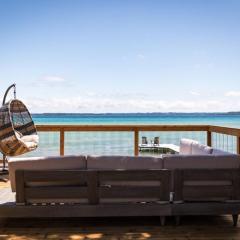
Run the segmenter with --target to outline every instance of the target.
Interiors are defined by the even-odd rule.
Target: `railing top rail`
[[[225,127],[221,126],[207,125],[38,125],[36,126],[38,131],[206,131],[219,133],[231,135],[236,136],[240,136],[240,129],[238,128]]]
[[[209,125],[38,125],[36,126],[38,131],[208,131],[209,129]]]
[[[212,132],[220,133],[230,135],[236,136],[240,137],[240,129],[238,128],[225,127],[221,126],[217,126],[209,125],[209,131]]]

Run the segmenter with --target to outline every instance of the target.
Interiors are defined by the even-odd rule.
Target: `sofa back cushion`
[[[219,149],[213,148],[212,154],[217,155],[232,155],[232,153],[230,152],[224,151]]]
[[[198,143],[197,141],[190,139],[186,139],[184,138],[180,140],[180,149],[179,154],[192,154],[192,144],[194,143]]]
[[[161,158],[149,157],[144,157],[124,156],[87,156],[87,169],[97,169],[101,170],[116,169],[124,169],[128,170],[133,169],[131,170],[146,169],[162,169],[163,167],[163,162]]]
[[[213,148],[205,145],[194,142],[192,144],[192,154],[195,155],[205,155],[212,154],[213,150]]]
[[[235,168],[239,168],[240,166],[240,156],[232,154],[233,155],[216,155],[210,154],[212,155],[177,155],[163,156],[163,167],[166,169],[214,169]]]
[[[86,157],[81,155],[77,156],[67,156],[45,157],[35,157],[15,158],[11,158],[8,160],[9,168],[9,176],[11,184],[12,190],[12,191],[16,191],[15,186],[15,171],[18,170],[47,170],[76,169],[86,169]]]

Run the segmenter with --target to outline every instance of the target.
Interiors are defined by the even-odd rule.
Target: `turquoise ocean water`
[[[174,113],[156,114],[158,113],[149,113],[147,114],[33,114],[33,118],[36,124],[209,124],[225,126],[234,127],[240,127],[240,113],[217,114],[199,113],[186,114]]]
[[[89,124],[97,124],[102,125],[117,124],[121,125],[125,124],[129,124],[133,125],[138,124],[207,124],[240,128],[240,114],[236,113],[221,114],[197,113],[186,114],[174,113],[156,114],[158,113],[149,114],[33,114],[33,119],[36,124],[74,124],[78,125]],[[129,132],[67,132],[65,135],[65,154],[104,154],[108,155],[110,154],[117,155],[121,154],[126,155],[133,155],[133,133]],[[206,134],[203,132],[140,132],[139,141],[141,141],[141,136],[146,136],[150,142],[155,136],[160,137],[160,143],[172,143],[178,145],[181,138],[185,137],[195,139],[202,143],[206,143]],[[35,151],[27,154],[29,156],[34,156],[59,155],[59,133],[45,133],[39,132],[40,142],[39,148]],[[213,142],[217,147],[227,151],[236,152],[236,139],[232,137],[228,137],[224,135],[217,134],[213,134]]]

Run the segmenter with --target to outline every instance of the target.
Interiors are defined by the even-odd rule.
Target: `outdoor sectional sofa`
[[[0,217],[96,217],[139,216],[159,216],[164,226],[166,216],[175,216],[177,225],[181,215],[213,215],[232,214],[234,226],[236,225],[240,208],[240,156],[211,149],[211,154],[200,154],[196,155],[192,153],[175,155],[163,155],[159,157],[102,156],[68,156],[56,157],[9,159],[10,178],[12,190],[16,192],[16,203],[8,206],[0,205]],[[180,146],[180,153],[193,148],[193,143],[188,144]]]

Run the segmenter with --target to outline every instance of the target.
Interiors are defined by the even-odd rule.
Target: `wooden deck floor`
[[[176,227],[172,218],[167,218],[166,226],[162,227],[160,226],[159,219],[155,217],[151,218],[112,218],[70,219],[72,220],[66,219],[18,219],[6,220],[2,222],[0,230],[0,240],[3,239],[15,240],[20,239],[61,239],[65,240],[69,239],[73,240],[100,239],[112,240],[129,239],[140,239],[179,240],[240,240],[240,222],[237,228],[232,227],[232,220],[230,216],[220,216],[218,217],[188,217],[182,218],[182,224]],[[0,189],[8,191],[9,187],[9,182],[0,181]]]

